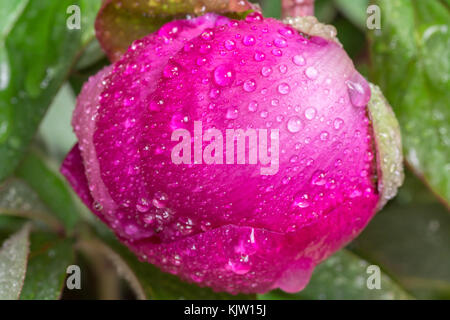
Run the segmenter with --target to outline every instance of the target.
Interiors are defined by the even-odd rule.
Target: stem
[[[283,18],[290,17],[309,16],[313,16],[314,14],[314,0],[281,0],[282,6],[282,16]]]

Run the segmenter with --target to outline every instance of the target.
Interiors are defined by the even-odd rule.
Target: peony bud
[[[400,152],[391,162],[384,146],[382,157],[396,170],[389,177],[396,176],[392,183],[386,182],[376,136],[383,126],[375,126],[368,107],[371,89],[328,28],[322,28],[309,18],[304,21],[292,20],[293,25],[308,25],[308,29],[300,32],[293,27],[273,19],[264,19],[258,14],[252,14],[243,22],[211,14],[197,18],[168,23],[155,33],[134,42],[120,60],[90,79],[79,96],[73,120],[78,142],[64,162],[62,171],[87,206],[140,258],[184,279],[219,291],[263,293],[276,287],[294,293],[305,287],[315,266],[356,237],[368,223],[380,205],[393,195],[402,178]],[[399,138],[393,133],[393,140],[383,140],[382,146],[391,145],[398,150]]]

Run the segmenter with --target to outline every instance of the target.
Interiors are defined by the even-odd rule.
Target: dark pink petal
[[[164,74],[169,75],[177,72],[176,67],[167,69],[166,65],[171,55],[184,48],[190,39],[198,35],[209,28],[229,22],[227,18],[211,14],[190,20],[179,20],[166,24],[159,31],[133,43],[129,50],[115,66],[113,71],[106,81],[106,88],[100,97],[100,108],[98,112],[97,127],[94,137],[97,155],[102,171],[102,179],[106,185],[112,198],[120,207],[122,219],[118,219],[116,214],[113,220],[122,222],[127,225],[124,236],[133,237],[148,236],[148,229],[142,226],[142,222],[128,219],[129,214],[135,214],[138,205],[142,209],[149,205],[146,201],[141,199],[141,190],[146,188],[146,182],[140,171],[142,161],[139,149],[146,147],[141,145],[141,133],[148,124],[143,116],[147,111],[164,107],[157,101],[151,105],[146,100],[157,87],[158,81]]]

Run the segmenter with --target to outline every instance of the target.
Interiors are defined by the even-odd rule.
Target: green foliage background
[[[367,30],[366,25],[368,0],[316,0],[316,14],[320,21],[336,26],[340,40],[360,71],[381,88],[395,111],[401,125],[408,169],[405,182],[397,197],[379,212],[360,237],[318,267],[306,289],[298,294],[288,294],[278,291],[259,296],[230,296],[184,283],[148,264],[141,263],[102,225],[81,205],[58,172],[58,166],[75,141],[70,122],[76,96],[87,78],[109,63],[94,36],[93,25],[101,0],[18,0],[0,2],[0,240],[3,245],[0,250],[0,299],[109,299],[113,298],[190,299],[442,299],[450,299],[450,130],[449,37],[450,5],[449,0],[382,0],[372,1],[381,8],[382,30]],[[83,272],[82,291],[65,291],[66,267],[72,264],[81,265]],[[382,273],[382,290],[368,290],[366,267],[371,264],[380,265]],[[79,4],[82,14],[82,30],[66,29],[67,7]],[[281,4],[275,0],[261,0],[265,15],[280,18]]]

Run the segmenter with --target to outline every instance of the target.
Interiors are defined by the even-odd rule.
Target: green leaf
[[[188,15],[202,15],[208,12],[212,12],[224,14],[231,13],[244,13],[254,8],[254,6],[245,0],[236,1],[234,0],[212,0],[208,1],[198,0],[161,0],[157,1],[139,0],[132,1],[120,0],[106,0],[97,17],[96,24],[97,36],[101,45],[106,52],[111,61],[117,61],[133,41],[141,38],[156,30],[164,24],[176,18],[184,18]]]
[[[402,147],[400,130],[398,122],[391,108],[378,87],[370,83],[371,93],[371,98],[368,105],[368,111],[370,119],[372,123],[373,133],[375,140],[377,158],[378,190],[380,195],[380,199],[377,208],[379,211],[390,199],[394,198],[397,193],[398,189],[402,184],[404,179],[403,162]]]
[[[281,17],[281,1],[265,0],[263,0],[261,4],[263,11],[265,17],[272,17],[278,19],[282,18]]]
[[[116,240],[114,236],[103,226],[99,226],[99,233],[101,237],[105,242],[92,238],[84,243],[84,248],[88,248],[91,250],[97,250],[99,254],[105,254],[115,264],[119,272],[128,282],[136,294],[140,299],[160,299],[164,300],[175,299],[190,299],[194,300],[211,299],[252,299],[256,297],[252,295],[232,295],[224,293],[217,293],[208,288],[201,288],[197,285],[188,283],[181,280],[176,276],[160,271],[157,267],[145,262],[140,262],[134,254],[127,248]]]
[[[388,276],[384,273],[381,273],[381,289],[368,289],[367,283],[368,279],[372,274],[367,272],[370,263],[361,259],[344,248],[315,268],[310,282],[304,290],[295,294],[289,294],[280,290],[276,290],[263,295],[259,295],[259,299],[274,299],[301,300],[306,299],[310,300],[325,299],[329,300],[344,299],[378,300],[393,299],[407,299],[412,298]]]
[[[347,20],[340,16],[331,23],[336,27],[337,33],[339,40],[350,57],[354,59],[358,58],[361,54],[366,45],[366,41],[364,33]]]
[[[18,299],[23,286],[26,272],[29,249],[29,240],[30,226],[27,224],[19,231],[6,240],[0,249],[0,300],[13,300]]]
[[[340,11],[356,26],[361,30],[366,30],[366,25],[367,13],[366,11],[369,5],[369,0],[334,0],[334,2],[339,11]]]
[[[71,194],[64,180],[56,173],[49,168],[47,166],[41,157],[34,153],[28,153],[24,160],[18,168],[16,172],[17,176],[25,181],[38,195],[43,202],[51,211],[64,225],[68,231],[71,231],[78,221],[79,219],[79,213]]]
[[[62,229],[61,223],[56,219],[45,204],[41,200],[35,191],[22,180],[15,178],[8,180],[0,186],[0,217],[10,216],[24,218],[42,222],[51,228],[56,231],[61,231]]]
[[[51,156],[61,162],[76,142],[76,137],[71,126],[71,120],[76,101],[75,95],[70,85],[65,83],[59,91],[40,125],[38,133],[40,138],[45,146],[46,154]]]
[[[337,14],[336,9],[332,1],[328,0],[315,0],[314,6],[315,12],[314,14],[320,22],[327,24],[330,24],[333,20],[336,15]]]
[[[93,3],[99,3],[99,0],[78,0],[36,1],[18,0],[18,1],[0,1],[1,22],[0,27],[0,181],[12,173],[14,169],[18,164],[35,132],[41,119],[68,73],[80,51],[86,44],[87,39],[93,36],[93,12],[89,13],[88,8],[94,9]],[[69,5],[80,5],[83,9],[81,30],[68,30],[66,20],[69,16],[66,12]]]
[[[386,272],[395,278],[397,282],[418,298],[427,299],[450,299],[450,216],[444,206],[438,202],[433,196],[413,174],[407,172],[405,183],[395,200],[390,202],[382,211],[377,214],[362,234],[351,244],[351,248],[358,254],[382,266]]]
[[[2,242],[7,239],[11,234],[16,232],[22,228],[23,226],[27,221],[26,219],[14,216],[12,216],[0,215],[0,243],[4,243]]]
[[[55,300],[60,298],[66,276],[67,267],[72,264],[74,260],[73,241],[69,239],[61,239],[54,235],[40,232],[42,233],[33,233],[30,240],[31,244],[30,249],[27,272],[20,298],[22,300]]]
[[[406,159],[418,176],[422,177],[435,193],[449,206],[450,198],[450,128],[450,109],[448,105],[450,98],[450,50],[450,36],[449,32],[450,22],[449,7],[439,0],[418,1],[404,0],[379,0],[374,2],[380,6],[382,14],[382,29],[378,31],[370,31],[372,63],[371,77],[373,82],[379,85],[393,108],[401,125],[403,142]]]

